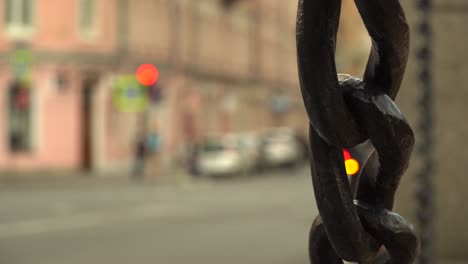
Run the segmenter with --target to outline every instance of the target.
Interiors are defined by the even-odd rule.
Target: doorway
[[[81,135],[82,135],[81,140],[81,166],[82,170],[87,171],[91,171],[93,166],[92,141],[92,102],[93,88],[96,82],[94,79],[87,79],[83,82],[83,86],[81,92],[81,109],[80,113],[82,118]]]

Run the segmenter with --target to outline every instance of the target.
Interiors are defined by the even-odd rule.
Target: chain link
[[[347,75],[337,75],[335,61],[336,37],[340,18],[341,0],[299,0],[297,23],[297,43],[299,75],[304,102],[310,122],[310,133],[312,177],[317,204],[320,214],[313,223],[309,239],[309,253],[312,264],[343,263],[343,260],[362,263],[413,263],[418,253],[419,242],[411,225],[399,215],[392,212],[395,193],[401,177],[407,169],[414,144],[413,131],[394,102],[399,90],[406,67],[409,51],[409,30],[403,10],[398,0],[354,0],[373,41],[371,52],[363,79]],[[354,147],[365,142],[371,144],[363,170],[356,186],[351,187],[344,169],[342,149]]]

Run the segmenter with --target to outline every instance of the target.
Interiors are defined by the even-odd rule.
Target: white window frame
[[[92,25],[88,28],[86,29],[82,28],[81,22],[82,12],[82,2],[85,1],[89,1],[87,0],[76,0],[77,10],[76,22],[78,34],[82,40],[87,42],[95,40],[98,37],[99,33],[99,15],[98,17],[101,1],[99,0],[90,0],[92,5],[93,13],[91,15],[93,19]]]
[[[32,37],[36,30],[35,26],[36,22],[36,0],[30,0],[31,5],[30,8],[30,24],[28,25],[22,23],[23,18],[21,17],[21,13],[23,8],[24,0],[10,0],[11,6],[7,6],[7,1],[4,1],[4,6],[5,12],[11,12],[12,21],[6,21],[7,17],[3,18],[5,19],[6,33],[7,37],[14,39],[23,40],[28,39]]]

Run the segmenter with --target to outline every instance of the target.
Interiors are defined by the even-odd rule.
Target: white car
[[[293,166],[297,164],[302,160],[304,155],[302,147],[296,138],[293,130],[288,128],[279,128],[267,132],[264,137],[262,152],[262,161],[264,165],[268,167],[275,166],[282,166],[284,165]]]
[[[224,138],[210,138],[203,143],[200,150],[197,162],[197,166],[201,175],[214,176],[232,175],[234,174],[241,173],[243,168],[243,164],[237,141]]]
[[[244,133],[236,136],[239,142],[239,149],[242,156],[243,161],[244,173],[254,172],[258,170],[260,166],[261,162],[261,140],[259,136],[255,133]]]
[[[261,156],[260,149],[260,141],[256,135],[252,133],[245,133],[243,134],[232,134],[219,137],[213,137],[207,140],[202,144],[197,163],[198,169],[202,175],[219,176],[227,175],[244,174],[255,171],[259,165]]]

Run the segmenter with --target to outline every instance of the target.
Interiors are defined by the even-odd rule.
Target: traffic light
[[[12,105],[14,110],[18,110],[21,111],[29,109],[31,101],[30,90],[32,89],[26,85],[19,82],[12,87],[11,94],[10,93]]]
[[[136,74],[136,77],[139,83],[144,86],[151,86],[157,83],[157,82],[159,78],[159,72],[157,68],[154,65],[150,64],[143,64],[138,67]]]
[[[136,79],[140,84],[143,87],[147,89],[147,93],[149,102],[154,103],[159,103],[162,99],[162,91],[161,87],[158,83],[159,77],[159,72],[156,66],[149,64],[143,64],[138,67],[135,75]]]
[[[160,85],[156,83],[148,87],[149,91],[148,89],[149,98],[152,103],[159,103],[163,98],[161,85]]]

